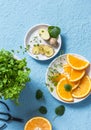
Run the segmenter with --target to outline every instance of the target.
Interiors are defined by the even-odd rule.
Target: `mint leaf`
[[[42,106],[39,108],[39,112],[42,114],[46,114],[47,112],[47,108],[44,106]]]
[[[70,84],[65,84],[64,87],[66,91],[71,91],[72,87]]]
[[[30,45],[28,44],[27,43],[25,50],[29,51],[28,50],[30,49]]]
[[[20,46],[20,50],[21,49],[24,47]]]
[[[36,99],[38,100],[42,98],[43,98],[43,93],[39,88],[36,92]]]
[[[49,26],[48,29],[49,35],[54,38],[57,38],[61,31],[59,27],[55,26]]]
[[[61,116],[63,115],[65,111],[65,107],[63,105],[59,105],[61,106],[56,107],[55,111],[56,115]]]

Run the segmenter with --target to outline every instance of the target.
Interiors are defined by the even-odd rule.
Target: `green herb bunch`
[[[9,99],[17,101],[21,92],[24,88],[25,87],[27,82],[30,81],[29,74],[30,74],[30,70],[27,66],[27,63],[25,58],[21,60],[17,60],[13,55],[12,53],[3,49],[0,52],[0,98],[4,97],[4,99]]]

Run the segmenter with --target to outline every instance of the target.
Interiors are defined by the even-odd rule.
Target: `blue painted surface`
[[[53,25],[57,25],[61,27],[62,33],[61,32],[63,42],[62,47],[64,49],[65,53],[76,53],[80,54],[84,56],[91,62],[91,1],[89,0],[52,0],[54,1],[48,0],[13,0],[0,0],[0,49],[4,48],[8,50],[15,49],[13,50],[18,50],[20,45],[23,45],[24,37],[27,30],[33,25],[41,23],[45,23]],[[17,106],[12,102],[8,100],[8,101],[5,102],[10,106],[11,110],[11,114],[15,116],[20,117],[25,119],[24,123],[11,122],[7,123],[8,127],[7,126],[6,130],[23,130],[25,124],[27,120],[34,116],[43,116],[37,110],[40,105],[44,105],[48,107],[48,112],[44,117],[48,118],[52,124],[53,126],[53,130],[91,130],[91,97],[90,95],[87,99],[80,103],[72,105],[65,104],[54,99],[50,94],[47,89],[45,85],[45,73],[48,66],[51,61],[44,62],[40,62],[33,60],[28,54],[22,55],[24,54],[18,54],[18,56],[22,58],[26,57],[28,62],[28,66],[31,68],[31,72],[30,77],[31,77],[31,81],[24,90],[21,94],[20,99],[20,104],[21,105]],[[53,120],[55,114],[54,110],[56,106],[60,105],[61,104],[65,105],[66,109],[65,114],[61,117],[56,118],[53,122]],[[35,98],[35,93],[37,89],[41,88],[44,93],[45,99],[44,101],[37,101]],[[0,106],[0,110],[4,110],[3,106]]]

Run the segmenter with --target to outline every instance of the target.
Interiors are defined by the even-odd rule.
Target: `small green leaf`
[[[36,45],[39,46],[39,44]]]
[[[26,47],[27,52],[30,48],[30,45],[28,43],[26,46]]]
[[[61,116],[63,115],[65,111],[65,107],[63,105],[59,105],[61,106],[56,107],[55,111],[56,115]]]
[[[36,47],[36,44],[32,45],[35,47]]]
[[[22,52],[24,53],[22,54],[25,54],[26,50]]]
[[[65,84],[64,87],[66,91],[71,91],[72,87],[70,84]]]
[[[58,82],[54,82],[54,86],[57,86]]]
[[[36,56],[37,59],[40,59],[38,58],[40,57]]]
[[[50,86],[50,90],[52,93],[54,89],[51,87]]]
[[[50,85],[47,83],[44,84],[49,87]]]
[[[14,54],[14,50],[10,50],[13,52]]]
[[[22,46],[20,46],[20,49],[22,49]]]
[[[44,106],[42,106],[39,108],[39,112],[42,114],[46,114],[47,112],[47,108]]]
[[[48,29],[48,31],[51,37],[56,38],[57,38],[61,31],[59,27],[55,26],[49,26]]]
[[[36,91],[36,99],[38,100],[42,98],[43,98],[43,93],[40,89]]]

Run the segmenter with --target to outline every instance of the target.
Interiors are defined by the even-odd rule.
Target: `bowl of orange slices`
[[[47,86],[49,91],[52,95],[54,97],[60,101],[67,103],[76,103],[81,101],[85,99],[90,95],[91,91],[91,67],[89,61],[84,57],[80,55],[76,54],[63,54],[52,61],[49,66],[46,73],[46,86]]]

